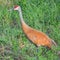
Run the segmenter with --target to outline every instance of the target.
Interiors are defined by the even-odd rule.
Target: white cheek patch
[[[14,7],[14,10],[18,10],[19,8],[20,7],[16,7],[15,9]]]

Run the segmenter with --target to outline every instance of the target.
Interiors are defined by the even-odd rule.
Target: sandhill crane
[[[54,40],[53,40],[50,38],[44,33],[40,31],[34,29],[29,26],[24,22],[22,14],[21,7],[17,5],[15,7],[14,5],[14,10],[17,10],[19,13],[19,15],[21,23],[22,28],[25,34],[31,42],[35,44],[37,47],[41,46],[45,46],[49,48],[51,48],[54,44],[54,46],[58,46],[57,45]]]

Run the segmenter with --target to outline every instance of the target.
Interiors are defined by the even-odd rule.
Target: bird
[[[30,41],[38,47],[40,46],[44,46],[50,48],[50,50],[52,46],[57,46],[56,42],[52,39],[46,34],[41,31],[39,31],[35,29],[34,29],[25,23],[24,19],[23,18],[21,7],[19,5],[15,5],[13,9],[18,11],[21,23],[22,28],[24,33]]]

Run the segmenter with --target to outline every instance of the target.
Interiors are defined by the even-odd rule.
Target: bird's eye
[[[13,7],[16,8],[20,6],[16,5]]]

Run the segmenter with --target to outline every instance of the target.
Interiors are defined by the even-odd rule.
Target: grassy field
[[[38,48],[39,50],[37,54],[36,47],[30,42],[29,41],[26,37],[22,30],[20,21],[19,16],[17,11],[7,11],[10,9],[15,5],[20,5],[22,9],[24,20],[29,26],[40,31],[43,31],[45,33],[51,38],[58,44],[58,47],[53,49],[57,50],[56,51],[60,50],[60,0],[0,0],[0,60],[56,60],[60,60],[60,58],[54,51],[50,50],[49,50],[46,52],[47,49],[46,48],[41,46],[41,47]],[[37,58],[38,56],[38,59]]]

